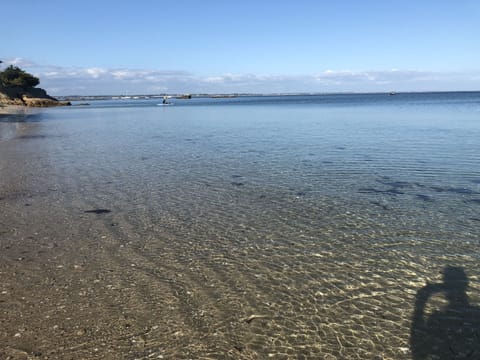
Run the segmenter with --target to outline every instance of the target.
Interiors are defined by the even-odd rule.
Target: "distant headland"
[[[15,66],[11,65],[0,72],[0,106],[11,106],[44,107],[59,106],[70,105],[70,102],[66,101],[60,101],[53,97],[49,96],[45,90],[36,87],[40,82],[38,78]]]

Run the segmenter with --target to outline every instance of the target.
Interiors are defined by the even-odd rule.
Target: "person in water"
[[[410,338],[413,359],[436,359],[440,360],[447,359],[480,359],[480,309],[470,304],[466,292],[468,285],[468,278],[463,269],[459,267],[446,267],[443,271],[443,283],[433,284],[428,284],[419,290],[416,295],[416,300]],[[442,310],[433,312],[429,317],[425,319],[425,307],[433,294],[443,294],[448,302],[447,306]]]
[[[167,104],[167,96],[163,96],[163,101],[162,102],[163,104]]]

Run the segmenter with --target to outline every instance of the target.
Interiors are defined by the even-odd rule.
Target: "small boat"
[[[156,104],[159,105],[172,105],[172,103],[169,103],[168,100],[170,97],[171,96],[163,96],[163,100],[161,104]]]
[[[393,91],[388,94],[391,96],[396,95],[396,92],[393,92]]]

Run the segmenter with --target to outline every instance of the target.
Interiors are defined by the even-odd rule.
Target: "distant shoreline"
[[[326,93],[318,92],[313,93],[309,92],[287,93],[207,93],[189,94],[190,98],[222,98],[245,97],[263,97],[286,96],[319,96],[342,95],[391,95],[393,92],[395,95],[408,94],[424,94],[447,93],[475,93],[480,92],[480,90],[456,91],[399,91],[391,90],[393,91],[371,92],[324,92]],[[162,98],[165,96],[181,99],[185,99],[185,94],[137,94],[128,96],[116,95],[60,95],[56,96],[59,100],[66,101],[84,101],[107,100],[143,100],[155,98]]]

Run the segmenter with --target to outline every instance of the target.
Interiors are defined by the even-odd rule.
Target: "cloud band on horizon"
[[[296,75],[235,74],[231,73],[218,75],[202,76],[185,71],[177,70],[167,70],[88,67],[66,67],[54,65],[43,65],[21,58],[4,59],[2,66],[12,65],[24,68],[40,78],[42,87],[54,95],[101,95],[175,93],[264,93],[337,92],[416,91],[480,90],[480,74],[459,72],[438,72],[418,70],[401,70],[397,69],[364,71],[342,70],[325,70],[316,74]]]

